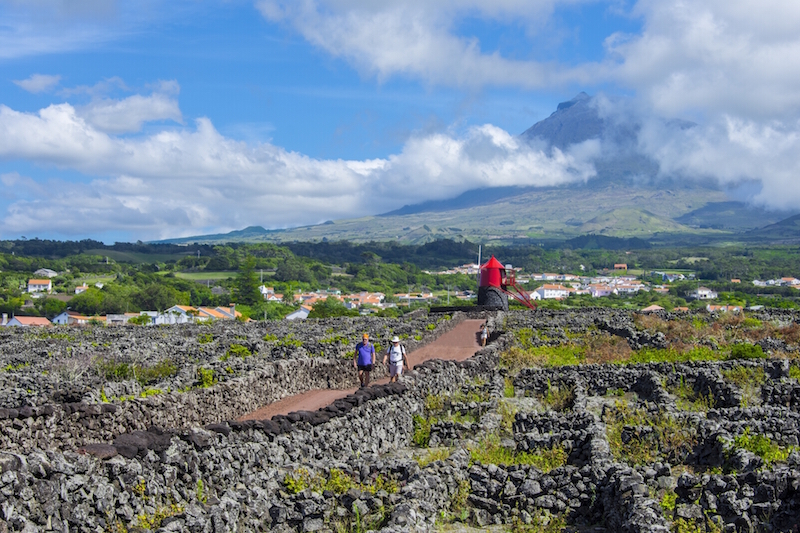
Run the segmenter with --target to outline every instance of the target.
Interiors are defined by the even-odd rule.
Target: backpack
[[[406,355],[406,350],[404,345],[403,344],[399,344],[403,358],[399,359],[401,360],[396,362],[394,364],[403,362],[403,359]],[[393,347],[391,344],[387,349],[387,354],[389,357],[390,363],[392,363],[391,357],[392,353],[392,349]]]

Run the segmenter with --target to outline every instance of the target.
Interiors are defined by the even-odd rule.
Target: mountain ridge
[[[599,138],[604,148],[611,147],[594,163],[598,175],[584,183],[544,187],[493,187],[470,190],[449,199],[430,201],[405,206],[379,215],[345,220],[329,221],[324,224],[276,230],[253,226],[227,234],[219,234],[158,241],[173,243],[202,242],[224,242],[228,240],[270,241],[339,240],[391,240],[419,244],[442,238],[511,242],[547,240],[567,240],[583,234],[600,233],[605,236],[655,238],[671,235],[711,240],[736,235],[778,222],[791,213],[776,213],[734,202],[715,184],[660,175],[657,162],[637,151],[637,134],[640,124],[608,120],[600,115],[595,98],[581,92],[570,100],[560,103],[552,114],[524,131],[518,138],[535,145],[566,150],[571,144]],[[693,127],[693,123],[678,120],[679,127]]]

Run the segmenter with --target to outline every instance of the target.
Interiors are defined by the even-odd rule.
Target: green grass
[[[789,377],[796,380],[800,381],[800,367],[799,367],[795,365],[791,365],[789,369]]]
[[[567,452],[556,444],[552,447],[530,452],[519,452],[501,446],[499,435],[489,435],[483,439],[475,446],[470,447],[470,457],[472,462],[479,461],[483,464],[508,465],[532,465],[546,473],[555,468],[565,465],[568,458]]]
[[[654,363],[678,363],[696,361],[713,361],[725,359],[725,355],[720,352],[716,352],[709,348],[705,347],[695,347],[688,351],[684,352],[670,348],[662,349],[645,348],[641,350],[634,352],[627,361],[622,361],[623,364]]]
[[[564,385],[557,387],[553,387],[548,379],[548,388],[545,393],[539,396],[539,401],[546,407],[558,411],[565,411],[570,409],[575,399],[574,387]]]
[[[222,280],[234,278],[236,277],[238,273],[234,271],[221,271],[217,272],[211,271],[202,271],[198,272],[176,272],[175,277],[177,278],[195,281],[200,280]]]
[[[515,373],[522,369],[537,366],[546,367],[570,366],[579,364],[584,360],[586,348],[573,346],[562,346],[552,347],[546,346],[544,347],[533,347],[528,349],[512,348],[503,352],[500,356],[500,363],[501,367],[506,368]]]
[[[671,461],[675,461],[675,456],[688,452],[697,442],[696,429],[689,424],[662,412],[652,414],[643,409],[631,409],[627,402],[617,401],[613,409],[607,410],[602,417],[606,425],[606,434],[612,453],[617,460],[621,460],[633,465],[641,465],[653,463],[663,457]],[[627,426],[652,428],[652,433],[649,437],[641,438],[635,435],[625,443],[622,439],[622,430]]]
[[[423,468],[429,464],[441,460],[445,460],[449,458],[451,454],[451,450],[448,448],[439,448],[428,451],[424,456],[417,459],[419,466]]]
[[[682,375],[677,385],[667,388],[668,392],[676,396],[676,406],[681,410],[685,411],[706,412],[714,407],[714,399],[710,391],[705,395],[697,393],[691,385],[687,385]]]
[[[511,398],[515,397],[515,389],[513,379],[507,376],[504,380],[504,390],[503,394],[505,398]]]
[[[161,361],[153,366],[147,367],[140,366],[132,363],[100,360],[96,364],[96,369],[99,375],[108,381],[124,381],[133,379],[137,381],[143,386],[163,380],[173,376],[177,373],[177,367],[172,361],[168,360]]]
[[[766,381],[766,375],[762,367],[744,367],[738,365],[730,369],[721,371],[724,378],[728,381],[739,387],[742,392],[741,407],[747,407],[751,405],[760,398],[760,388]]]

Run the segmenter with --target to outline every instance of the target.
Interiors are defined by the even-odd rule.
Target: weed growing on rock
[[[426,396],[424,403],[425,410],[430,412],[443,410],[444,406],[444,396],[440,394],[436,395],[430,394]]]
[[[416,446],[423,447],[427,447],[430,441],[431,427],[432,423],[431,420],[419,415],[413,415],[413,428],[412,441]]]
[[[5,372],[14,372],[26,368],[30,366],[30,362],[26,362],[22,363],[14,364],[9,364],[2,368],[0,371]]]
[[[796,380],[800,381],[800,367],[799,367],[795,365],[791,365],[789,369],[789,377]]]
[[[198,501],[204,504],[207,502],[207,494],[205,493],[205,489],[204,484],[202,479],[198,479],[196,483],[195,492],[196,497]]]
[[[213,335],[210,333],[202,333],[198,335],[198,343],[201,344],[208,344],[212,342],[213,342]]]
[[[133,363],[108,361],[109,360],[98,360],[95,364],[96,370],[100,376],[109,381],[123,381],[134,379],[144,386],[172,377],[177,373],[177,367],[171,360],[163,360],[150,367],[145,367],[137,365]]]
[[[518,465],[522,464],[535,466],[546,473],[555,468],[565,465],[567,460],[567,453],[556,444],[548,449],[538,450],[534,452],[519,452],[502,446],[499,435],[491,434],[482,439],[477,445],[469,448],[471,462],[479,462],[483,464],[508,465]]]
[[[565,411],[571,409],[575,399],[574,387],[569,387],[565,385],[554,387],[548,379],[548,387],[546,392],[538,397],[540,402],[549,409],[560,411]]]
[[[215,384],[215,381],[213,369],[201,368],[197,368],[197,374],[200,388],[206,388],[210,387]]]
[[[147,398],[147,397],[159,395],[163,393],[164,392],[160,389],[149,388],[142,391],[139,396],[142,398]]]
[[[660,503],[661,508],[666,512],[671,512],[675,509],[677,501],[677,495],[674,491],[670,489],[665,492],[661,498]]]
[[[625,461],[632,465],[650,464],[663,457],[672,462],[681,462],[682,458],[688,454],[697,442],[696,430],[689,423],[662,412],[650,413],[643,409],[631,409],[627,402],[618,401],[613,408],[605,409],[602,418],[606,425],[606,434],[612,453],[616,459]]]
[[[504,380],[504,389],[503,393],[505,398],[511,398],[515,397],[515,390],[513,378],[507,377]]]
[[[141,514],[137,516],[137,526],[146,530],[155,530],[159,528],[164,519],[184,513],[184,507],[175,503],[172,503],[168,505],[159,505],[152,514]]]
[[[723,531],[722,527],[712,520],[708,519],[704,520],[697,520],[681,518],[677,518],[672,524],[671,531],[673,533],[720,533]]]
[[[471,402],[480,403],[485,402],[489,400],[490,396],[488,392],[483,390],[473,390],[466,393],[462,390],[458,390],[450,396],[450,402],[453,403],[473,403]],[[440,409],[444,406],[438,408]]]
[[[417,462],[421,468],[423,468],[428,465],[436,461],[445,460],[450,457],[452,451],[448,448],[439,448],[430,450],[423,456],[417,459]]]
[[[555,515],[544,509],[537,509],[531,518],[530,523],[525,523],[518,518],[514,520],[510,528],[511,533],[559,533],[566,530],[567,525],[567,521],[564,515]]]
[[[785,461],[792,452],[798,450],[795,446],[784,447],[779,445],[764,435],[758,434],[751,434],[749,426],[741,435],[735,437],[728,449],[728,454],[730,458],[738,449],[744,449],[758,456],[763,461],[765,466],[769,468],[773,463]]]
[[[741,407],[747,407],[751,405],[756,401],[760,399],[760,387],[766,382],[766,375],[762,367],[744,367],[738,365],[730,369],[721,371],[724,378],[728,381],[739,387],[742,392]]]
[[[503,432],[510,434],[514,423],[518,408],[509,402],[504,401],[500,401],[498,405],[498,413],[501,417],[500,427]]]
[[[247,357],[251,356],[252,352],[246,347],[240,344],[231,344],[225,354],[219,359],[222,361],[227,361],[231,356],[240,357],[244,360]]]
[[[671,387],[667,387],[668,392],[676,396],[676,405],[678,409],[685,411],[706,412],[714,407],[714,398],[710,392],[705,395],[697,393],[691,385],[687,385],[683,376],[681,376],[677,384]]]
[[[378,475],[373,483],[365,484],[358,483],[348,474],[338,468],[330,468],[327,478],[320,474],[311,474],[306,468],[299,468],[294,473],[284,476],[283,485],[287,492],[291,494],[297,494],[307,489],[320,493],[330,491],[337,495],[343,494],[352,488],[357,488],[363,492],[369,492],[374,494],[382,489],[390,494],[396,493],[399,489],[398,483],[394,478]]]

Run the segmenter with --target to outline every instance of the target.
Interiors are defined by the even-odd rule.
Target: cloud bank
[[[474,188],[504,185],[552,185],[588,179],[595,174],[591,160],[599,154],[599,142],[589,140],[566,151],[536,149],[493,125],[409,138],[401,152],[383,159],[356,161],[316,159],[266,143],[249,144],[222,136],[207,117],[196,120],[193,128],[163,129],[152,135],[119,136],[141,126],[147,119],[171,117],[158,98],[132,97],[85,111],[66,103],[48,106],[35,113],[23,113],[0,104],[0,158],[29,160],[61,169],[74,170],[96,178],[84,185],[53,179],[46,187],[22,176],[7,174],[0,180],[11,203],[3,225],[9,232],[59,232],[66,235],[87,234],[87,221],[95,221],[109,231],[124,231],[150,238],[195,234],[202,231],[235,229],[254,224],[284,227],[383,212],[423,200],[448,198]]]

